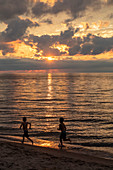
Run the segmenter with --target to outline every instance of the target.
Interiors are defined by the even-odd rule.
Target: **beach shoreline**
[[[76,168],[76,170],[81,170],[85,169],[87,170],[91,169],[96,170],[96,169],[107,170],[113,169],[113,160],[111,159],[98,157],[79,152],[72,152],[65,150],[62,149],[62,150],[54,148],[45,147],[35,146],[36,145],[23,144],[15,142],[10,141],[0,140],[0,146],[1,150],[0,155],[0,169],[3,170],[10,169],[14,170],[19,169],[23,169],[28,170],[26,169],[43,170],[52,170],[56,169],[60,170],[67,170],[72,169],[70,170],[75,170],[75,166]]]

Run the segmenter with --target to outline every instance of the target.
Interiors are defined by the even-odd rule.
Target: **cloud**
[[[9,25],[8,26],[4,32],[2,32],[1,36],[4,38],[1,38],[5,40],[3,41],[16,41],[17,39],[21,39],[21,38],[25,33],[28,27],[36,26],[40,26],[36,23],[34,23],[28,19],[22,20],[24,19],[20,19],[19,17],[17,17],[13,19],[8,21],[9,22],[5,22]]]
[[[68,39],[72,37],[74,35],[74,31],[73,27],[69,27],[69,29],[64,31],[64,32],[61,31],[60,37],[63,39],[67,39],[68,37]]]
[[[94,0],[96,1],[92,0],[62,0],[64,1],[57,0],[53,6],[52,7],[47,4],[48,3],[40,2],[38,1],[32,9],[33,14],[36,16],[41,17],[39,16],[44,15],[48,13],[51,14],[57,14],[61,12],[65,12],[64,11],[69,14],[69,13],[75,18],[79,17],[80,15],[81,17],[81,12],[83,16],[84,14],[83,12],[89,7],[95,8],[95,10],[97,6],[99,9],[99,7],[101,3],[101,1],[99,0]]]
[[[37,44],[37,52],[42,51],[42,56],[47,56],[50,54],[54,56],[62,56],[68,53],[65,51],[68,51],[69,55],[72,56],[77,55],[75,54],[92,55],[96,55],[113,50],[113,37],[109,38],[105,38],[98,36],[96,36],[92,34],[88,34],[88,35],[81,38],[82,37],[73,37],[79,30],[80,29],[75,29],[71,27],[67,30],[63,31],[61,31],[60,35],[45,35],[38,37],[40,36],[34,36],[32,35],[30,36],[28,41]],[[64,45],[68,47],[69,48],[62,52],[59,48],[54,48],[54,43],[57,47],[57,45]],[[27,41],[26,43],[28,43]]]
[[[94,51],[91,53],[95,55],[96,54],[104,53],[103,52],[112,50],[113,48],[113,37],[109,38],[104,38],[96,36],[95,35],[92,41],[93,43],[93,49],[92,50]]]
[[[85,31],[89,29],[90,28],[89,23],[85,22],[87,23],[84,22],[83,24]]]
[[[61,31],[60,35],[45,35],[39,36],[29,35],[25,34],[28,27],[30,27],[37,24],[27,19],[25,20],[19,19],[21,18],[17,18],[10,21],[8,26],[6,30],[3,32],[2,33],[0,37],[1,41],[1,43],[0,50],[1,48],[3,54],[9,53],[8,52],[8,48],[10,53],[14,51],[13,47],[7,44],[6,46],[5,43],[5,42],[9,42],[19,40],[24,41],[24,43],[27,45],[32,46],[34,43],[36,47],[35,49],[37,50],[36,56],[50,56],[48,55],[55,56],[63,56],[69,54],[67,55],[73,56],[77,54],[88,55],[96,55],[113,50],[113,37],[109,38],[105,38],[98,36],[96,36],[92,34],[88,34],[88,35],[81,38],[82,37],[74,37],[79,30],[80,32],[80,28],[78,28],[74,29],[73,27],[69,27],[67,30],[63,31]],[[56,47],[60,45],[63,45],[68,48],[62,51],[61,49]],[[26,37],[27,41],[22,40]],[[88,28],[90,26],[87,26],[87,30]]]
[[[42,23],[53,24],[52,21],[53,20],[47,19],[45,20],[43,20]]]
[[[79,16],[79,12],[80,12],[84,11],[87,7],[91,5],[93,1],[91,0],[63,0],[62,2],[58,1],[56,2],[52,10],[52,13],[56,13],[64,11],[69,12],[71,13],[74,18],[78,17]]]
[[[24,14],[27,10],[28,1],[26,0],[0,0],[0,20],[4,21],[5,20],[10,19],[18,15],[20,15]]]
[[[69,55],[73,56],[74,55],[79,54],[81,49],[79,44],[74,46],[70,48],[69,49]]]
[[[88,34],[87,36],[82,39],[80,40],[82,41],[77,42],[75,38],[75,44],[77,45],[70,47],[69,52],[70,55],[76,55],[77,53],[85,55],[97,55],[102,53],[107,52],[111,50],[113,50],[113,37],[109,38],[104,38],[97,36],[91,35],[93,34]]]
[[[100,0],[59,0],[55,1],[54,5],[52,6],[47,2],[43,2],[39,1],[35,2],[35,3],[29,0],[0,0],[0,20],[4,21],[15,17],[21,15],[25,14],[28,15],[32,10],[33,15],[37,17],[39,17],[43,15],[52,14],[57,14],[61,12],[65,12],[69,14],[71,14],[72,17],[75,18],[86,15],[85,14],[85,10],[86,10],[90,7],[96,10],[96,9],[100,9],[102,4],[104,3]],[[113,4],[113,0],[108,0],[107,3],[108,5],[112,5]],[[30,9],[31,7],[31,11]]]
[[[113,0],[107,0],[107,4],[110,5],[112,5],[113,4]]]
[[[28,42],[25,43],[29,44],[27,43],[29,42],[33,42],[33,43],[37,44],[37,52],[42,51],[43,51],[42,55],[45,56],[52,55],[57,56],[61,56],[59,55],[65,54],[59,51],[61,50],[51,47],[52,46],[55,44],[57,45],[58,43],[61,44],[68,45],[73,42],[70,41],[73,41],[72,37],[74,34],[74,30],[72,27],[70,28],[69,29],[64,31],[63,33],[62,30],[60,35],[43,35],[39,37],[39,36],[30,35],[28,38]]]
[[[6,30],[1,33],[0,36],[0,50],[1,50],[3,55],[7,55],[5,54],[10,53],[16,52],[14,50],[14,46],[10,44],[10,42],[18,40],[22,40],[23,41],[22,39],[25,34],[28,27],[37,26],[39,26],[39,24],[35,22],[30,21],[32,20],[26,19],[25,20],[18,18],[20,17],[16,17],[10,20],[6,21],[7,26]]]
[[[14,51],[14,50],[13,46],[8,44],[2,43],[0,43],[0,50],[1,50],[3,55],[6,55],[8,53],[13,53]]]
[[[51,8],[47,3],[41,2],[37,2],[32,9],[32,13],[36,16],[40,17],[40,16],[45,14],[50,13],[50,8]]]

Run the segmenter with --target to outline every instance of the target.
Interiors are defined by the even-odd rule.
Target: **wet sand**
[[[73,152],[75,153],[62,149],[57,149],[44,147],[40,147],[38,146],[18,143],[14,142],[4,141],[0,140],[0,170],[48,170],[113,170],[113,161],[112,159],[102,158],[94,156],[79,152]]]

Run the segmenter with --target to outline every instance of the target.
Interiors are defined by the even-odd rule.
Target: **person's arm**
[[[23,125],[21,122],[20,129],[21,129]]]
[[[59,124],[59,128],[56,130],[61,130],[61,124]]]
[[[31,129],[31,123],[27,123],[29,124],[29,129]]]
[[[66,125],[64,123],[64,128],[66,132]]]

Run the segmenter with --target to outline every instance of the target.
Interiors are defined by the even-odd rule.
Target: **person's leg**
[[[67,138],[66,136],[66,132],[64,130],[63,135],[63,140],[66,141],[70,141],[71,142],[70,138]]]
[[[32,142],[32,146],[33,145],[33,141],[28,137],[27,138],[28,140]]]
[[[60,136],[60,141],[61,147],[63,145],[62,140],[62,136]]]
[[[22,145],[24,142],[24,134],[23,136]]]

